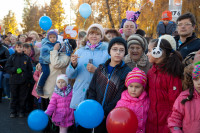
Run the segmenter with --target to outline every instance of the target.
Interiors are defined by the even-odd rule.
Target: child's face
[[[18,45],[15,45],[15,49],[17,53],[22,53],[23,51],[23,47]]]
[[[200,77],[193,79],[194,88],[196,89],[199,94],[200,92]]]
[[[142,93],[144,89],[142,85],[142,84],[134,82],[134,83],[129,84],[128,88],[128,92],[131,97],[138,98]]]
[[[112,61],[117,62],[121,62],[121,61],[123,58],[125,54],[125,47],[123,45],[115,43],[116,44],[112,44],[114,45],[112,46],[110,51],[111,59]]]
[[[153,63],[158,64],[162,62],[164,58],[164,52],[163,55],[159,58],[154,58],[151,53],[153,49],[155,46],[155,44],[154,43],[150,43],[148,46],[148,51],[147,55],[150,63]]]
[[[27,48],[24,47],[23,50],[26,55],[30,56],[31,52],[31,47]]]
[[[55,43],[57,39],[56,36],[57,35],[51,34],[49,36],[49,40],[51,43]]]
[[[39,70],[37,71],[41,71],[42,69],[41,65],[38,65],[37,69]]]
[[[61,79],[57,81],[57,84],[58,88],[62,89],[63,88],[67,86],[67,82],[66,84],[65,80]]]

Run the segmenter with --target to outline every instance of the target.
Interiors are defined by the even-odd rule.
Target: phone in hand
[[[93,59],[89,59],[89,63],[92,64],[93,64]]]

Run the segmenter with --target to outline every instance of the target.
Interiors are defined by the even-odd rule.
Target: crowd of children
[[[184,66],[182,56],[177,50],[177,45],[175,39],[170,35],[163,35],[156,39],[150,40],[148,45],[146,39],[139,35],[133,36],[127,36],[126,32],[124,36],[107,39],[103,27],[99,24],[92,24],[85,33],[83,38],[81,30],[81,36],[77,42],[79,45],[73,55],[67,49],[76,49],[76,43],[72,40],[68,41],[70,48],[66,46],[66,42],[62,43],[58,42],[58,34],[56,30],[50,30],[42,40],[34,32],[30,32],[29,36],[21,35],[18,42],[15,36],[4,38],[0,44],[0,96],[2,96],[3,88],[9,88],[4,86],[3,74],[9,74],[9,85],[11,97],[10,102],[10,118],[21,117],[25,117],[25,113],[37,108],[44,110],[54,124],[59,127],[59,133],[67,133],[70,127],[74,126],[73,131],[77,133],[107,133],[106,124],[106,119],[111,110],[115,108],[124,107],[128,108],[136,114],[138,121],[138,126],[137,133],[190,133],[200,133],[200,109],[198,105],[200,102],[200,60],[193,62],[188,66]],[[91,99],[95,100],[101,104],[104,111],[104,118],[101,124],[92,130],[84,128],[76,124],[74,116],[74,112],[79,104],[86,99]],[[124,60],[126,56],[130,56],[131,46],[133,44],[141,47],[142,52],[141,56],[145,56],[152,67],[143,70],[137,67],[138,60],[133,60],[136,65],[132,70]],[[52,83],[47,93],[46,85],[50,82]],[[58,59],[63,53],[66,58]],[[46,128],[44,132],[49,133],[52,131]],[[53,72],[53,69],[57,69],[58,73]],[[131,23],[134,20],[125,20]],[[56,81],[50,80],[53,76]],[[137,52],[132,52],[137,56]],[[8,95],[7,91],[3,92]],[[55,64],[53,60],[57,60]],[[41,40],[41,45],[38,44]]]

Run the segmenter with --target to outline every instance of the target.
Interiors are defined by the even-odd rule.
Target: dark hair
[[[23,46],[22,42],[18,41],[17,41],[15,45],[16,47],[16,45],[19,46]]]
[[[183,77],[184,65],[182,63],[182,58],[181,54],[177,51],[173,50],[171,45],[167,40],[163,39],[161,39],[160,47],[163,51],[163,54],[165,54],[165,57],[161,64],[159,64],[159,66],[163,72],[164,71],[167,72],[169,74],[175,76],[173,77],[178,77],[182,79]],[[159,39],[154,39],[150,41],[150,43],[154,43],[155,47],[157,46],[158,40]]]
[[[194,88],[189,88],[189,96],[185,99],[182,100],[181,103],[184,104],[188,101],[191,101],[193,98]]]
[[[27,37],[25,40],[25,42],[32,41],[34,39],[31,37]]]
[[[29,45],[31,44],[26,43],[25,44],[24,42],[23,47],[27,49],[32,47]]]
[[[144,37],[146,33],[145,32],[145,31],[141,29],[137,29],[135,34],[138,34]]]
[[[196,20],[194,15],[192,13],[188,12],[182,15],[177,18],[176,23],[177,23],[182,20],[185,19],[190,19],[190,20],[192,24],[193,27],[196,23]]]
[[[105,34],[112,33],[116,35],[116,37],[121,37],[121,34],[115,29],[108,29],[105,33]]]
[[[13,34],[10,32],[6,33],[9,34]]]

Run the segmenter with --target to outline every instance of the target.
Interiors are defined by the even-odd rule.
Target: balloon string
[[[85,24],[87,19],[85,19],[83,27],[85,28]]]

